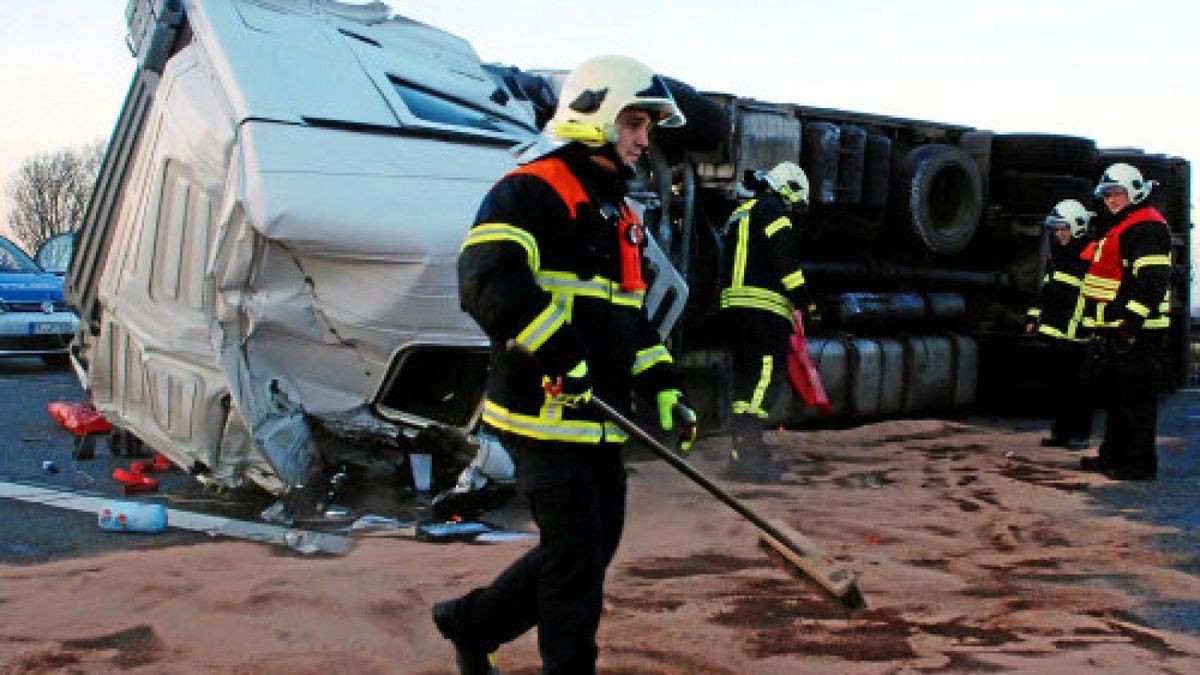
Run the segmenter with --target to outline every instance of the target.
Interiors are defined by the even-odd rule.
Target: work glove
[[[675,429],[675,417],[679,418],[681,424],[678,435],[678,447],[684,453],[689,453],[697,434],[697,418],[695,412],[687,403],[681,391],[677,389],[659,391],[656,396],[660,425],[663,430],[669,432]]]
[[[543,385],[545,392],[557,402],[563,405],[574,408],[590,401],[592,394],[592,387],[588,372],[588,367],[585,360],[581,360],[565,374],[552,378],[544,378]]]

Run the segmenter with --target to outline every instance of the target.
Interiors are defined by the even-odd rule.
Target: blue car
[[[62,276],[45,270],[19,247],[7,238],[0,237],[0,357],[14,357],[37,356],[50,366],[65,366],[68,361],[68,349],[78,325],[78,318],[68,307],[64,298]]]

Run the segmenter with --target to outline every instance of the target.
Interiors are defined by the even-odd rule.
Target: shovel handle
[[[627,418],[605,401],[593,395],[590,400],[591,405],[598,410],[620,428],[645,444],[662,459],[754,525],[760,530],[802,554],[802,548],[793,544],[788,536],[736,498],[693,467],[653,436]]]

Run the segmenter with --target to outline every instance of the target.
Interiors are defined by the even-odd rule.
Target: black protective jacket
[[[1084,295],[1087,301],[1083,317],[1083,325],[1096,329],[1161,330],[1169,326],[1169,290],[1171,278],[1171,237],[1169,229],[1161,214],[1155,208],[1132,204],[1114,215],[1116,223],[1096,245],[1091,264],[1084,278]]]
[[[1091,242],[1083,238],[1072,238],[1065,246],[1051,240],[1051,254],[1039,292],[1034,304],[1028,311],[1027,319],[1036,322],[1038,333],[1054,338],[1076,341],[1081,339],[1080,321],[1083,308],[1083,299],[1081,293],[1083,278],[1091,264],[1090,257],[1086,258],[1082,255]]]
[[[723,235],[725,251],[723,264],[720,304],[722,310],[750,310],[781,319],[794,328],[793,308],[808,308],[811,300],[799,262],[795,230],[781,197],[773,192],[764,191],[743,203],[728,218]]]
[[[573,143],[508,173],[487,193],[461,251],[458,263],[460,303],[491,339],[492,346],[483,421],[494,428],[527,440],[584,444],[623,442],[628,436],[588,406],[570,407],[559,404],[543,390],[546,379],[564,375],[582,359],[587,362],[594,393],[620,410],[629,411],[633,390],[653,402],[656,392],[679,387],[671,356],[649,324],[644,305],[644,290],[628,283],[628,271],[623,278],[619,228],[636,218],[624,202],[626,173],[607,172],[590,160],[590,148]]]

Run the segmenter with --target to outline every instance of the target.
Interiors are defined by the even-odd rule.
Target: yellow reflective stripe
[[[1147,319],[1143,324],[1143,328],[1150,329],[1157,329],[1169,327],[1169,317],[1164,316],[1162,317],[1158,317],[1151,319]]]
[[[582,296],[606,300],[616,305],[632,307],[640,309],[644,306],[645,290],[631,291],[621,290],[620,283],[600,276],[587,280],[580,279],[575,273],[554,271],[542,271],[535,275],[536,280],[540,287],[549,292],[573,296]]]
[[[1120,283],[1118,282],[1089,274],[1085,276],[1083,284],[1083,292],[1090,298],[1101,300],[1112,300],[1115,296]]]
[[[1042,285],[1045,285],[1050,279],[1051,278],[1049,274],[1044,274],[1044,275],[1042,279]]]
[[[1144,318],[1148,317],[1150,313],[1150,309],[1141,303],[1131,299],[1127,304],[1127,309],[1132,312]]]
[[[485,243],[500,242],[511,242],[522,246],[526,250],[527,262],[531,270],[535,272],[540,268],[540,255],[536,240],[532,235],[522,229],[509,225],[498,223],[485,223],[476,226],[470,230],[466,239],[460,248],[460,252],[471,246]]]
[[[608,422],[602,423],[584,420],[545,419],[541,417],[513,412],[490,400],[485,399],[482,420],[498,429],[527,437],[541,440],[596,444],[602,442],[620,443],[628,440],[628,435],[614,424]]]
[[[791,227],[791,222],[789,218],[785,216],[781,216],[766,227],[765,230],[766,237],[769,238],[773,236],[781,230],[785,228]]]
[[[1153,266],[1170,266],[1171,263],[1169,255],[1156,254],[1154,255],[1149,255],[1136,259],[1133,263],[1133,273],[1136,275],[1142,267]]]
[[[560,293],[553,293],[549,304],[515,337],[516,343],[530,352],[536,352],[561,326],[565,324],[570,313],[572,298],[568,295]]]
[[[748,212],[738,220],[737,241],[731,278],[731,286],[740,287],[745,284],[745,275],[748,253],[749,227],[750,217]]]
[[[1041,325],[1037,328],[1039,333],[1052,337],[1060,339],[1070,339],[1065,333],[1053,327],[1046,325]]]
[[[673,359],[665,346],[659,345],[654,346],[638,351],[635,356],[635,360],[631,371],[632,375],[636,376],[656,365],[660,363],[672,363]]]
[[[746,308],[763,310],[777,314],[785,318],[794,325],[793,306],[787,298],[770,290],[751,287],[741,287],[723,289],[720,297],[720,305],[722,309],[737,308]]]
[[[1120,281],[1106,278],[1090,274],[1086,274],[1084,280],[1084,286],[1103,290],[1115,290],[1119,287]]]
[[[804,284],[805,280],[801,269],[797,269],[797,270],[785,276],[781,280],[782,286],[787,290],[792,290]]]
[[[1055,280],[1070,285],[1078,287],[1082,286],[1082,281],[1076,277],[1061,271],[1055,271],[1051,277]]]
[[[773,367],[773,356],[768,355],[762,357],[762,363],[758,380],[749,401],[733,401],[733,414],[752,414],[760,418],[767,418],[767,411],[762,408],[763,399],[770,384]]]
[[[1036,318],[1040,316],[1043,311],[1039,308],[1035,307],[1031,308],[1027,311],[1027,316]]]

